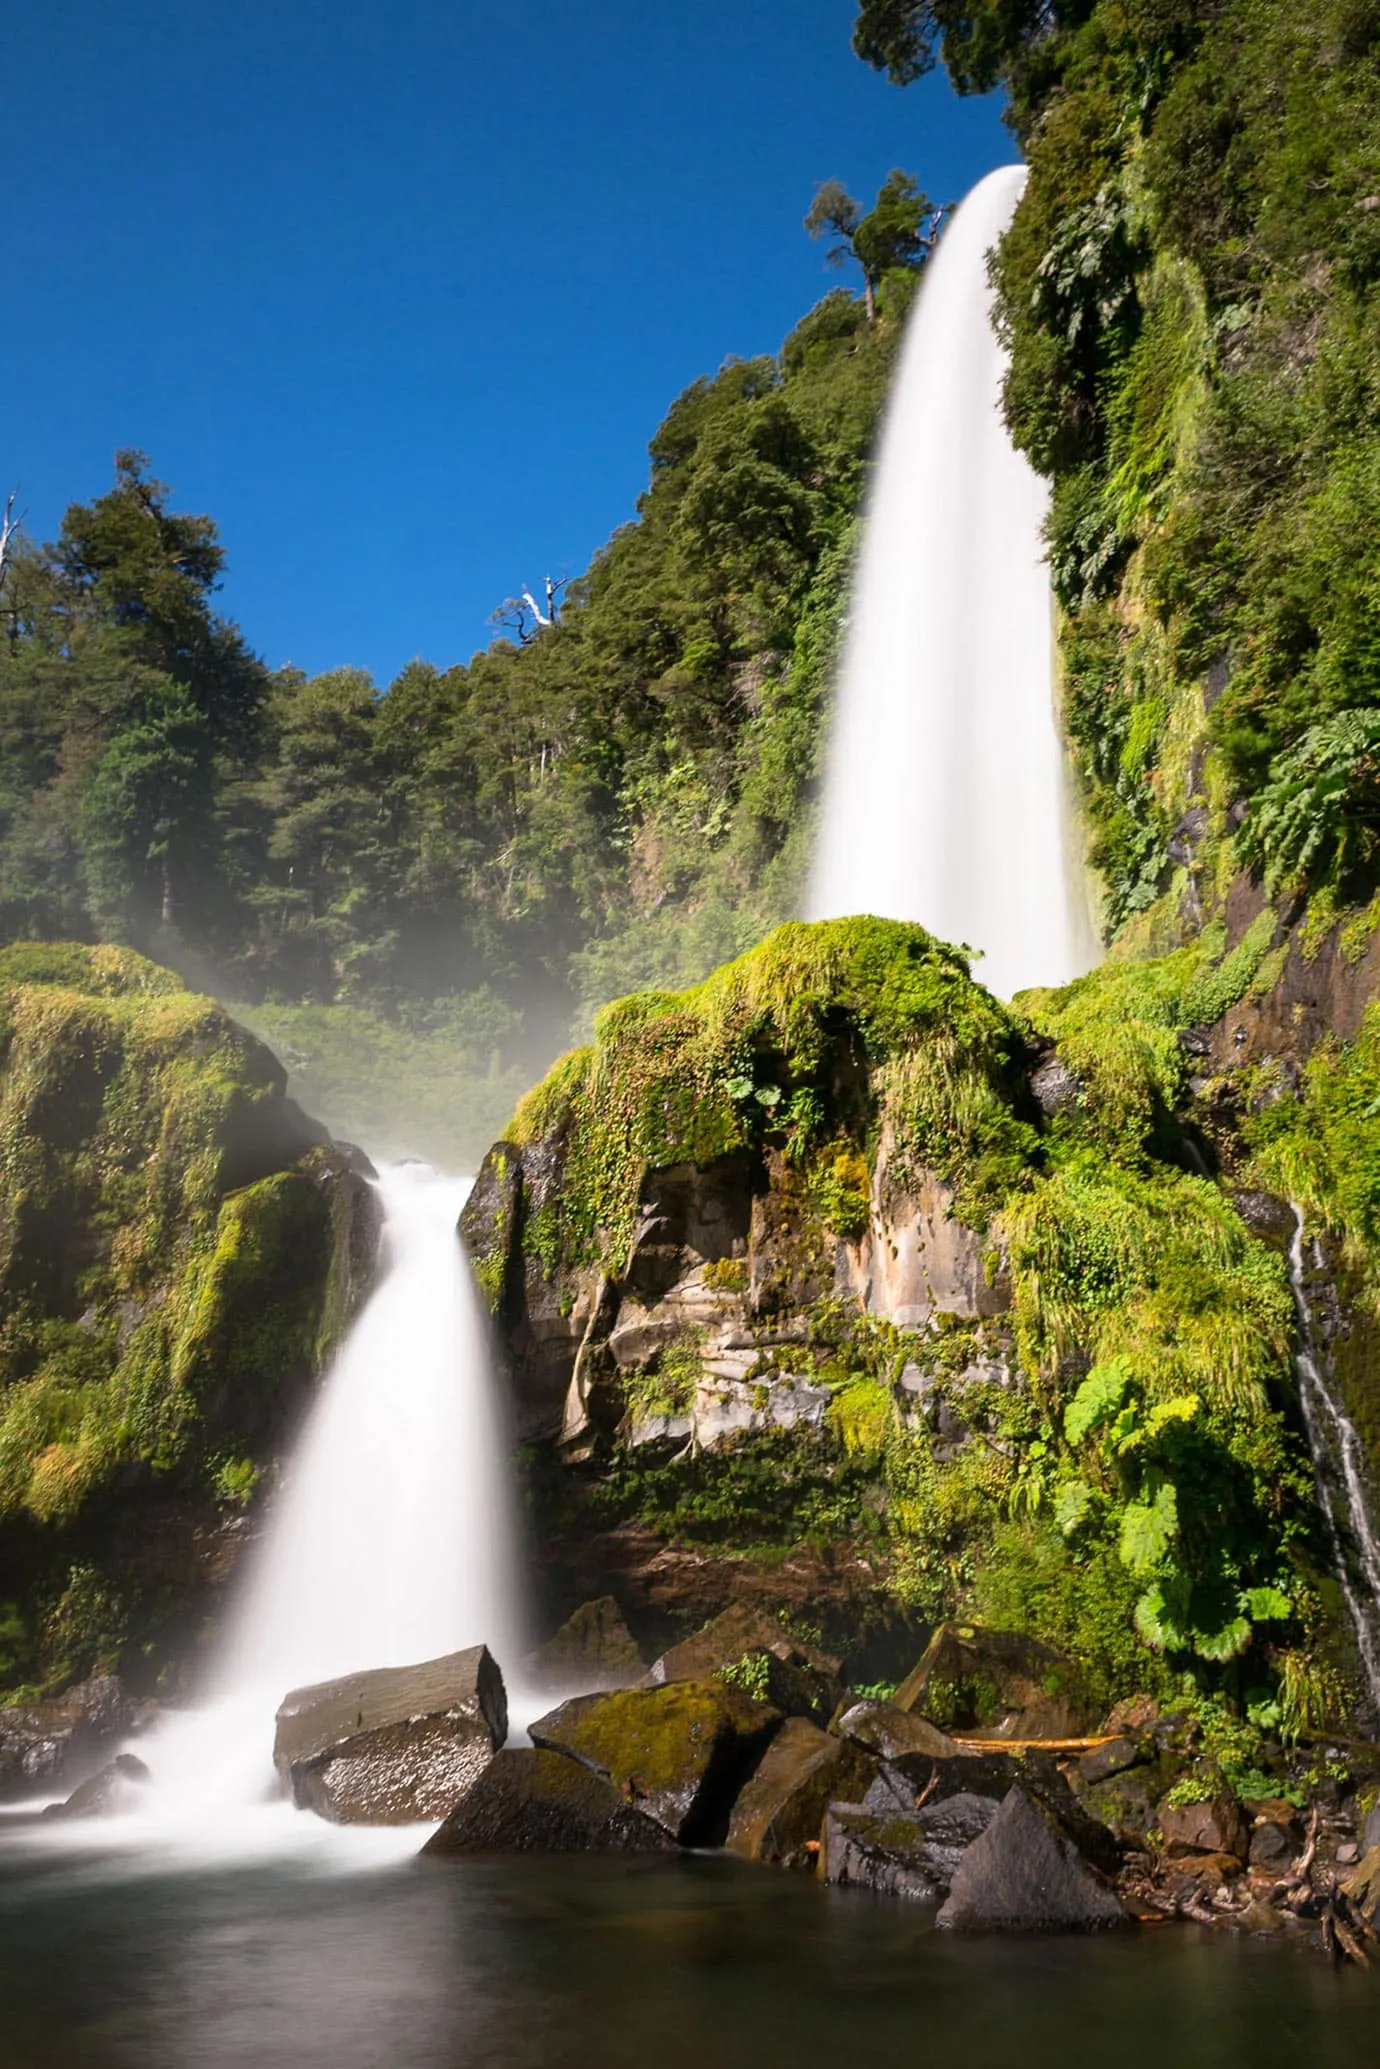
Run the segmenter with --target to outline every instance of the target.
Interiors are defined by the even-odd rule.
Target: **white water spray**
[[[1298,1320],[1299,1340],[1295,1361],[1302,1410],[1314,1465],[1320,1505],[1328,1526],[1335,1570],[1350,1614],[1372,1702],[1380,1711],[1380,1546],[1372,1518],[1360,1438],[1327,1373],[1326,1359],[1315,1340],[1304,1262],[1304,1214],[1297,1204],[1293,1205],[1295,1224],[1289,1255],[1289,1269]]]
[[[1091,967],[1098,955],[1074,840],[1064,760],[1054,715],[1052,606],[1041,530],[1047,507],[1047,488],[1012,444],[1000,411],[1006,355],[992,327],[987,255],[1007,227],[1025,180],[1023,166],[989,174],[968,196],[939,244],[907,332],[886,421],[851,601],[808,914],[813,920],[866,913],[919,922],[942,938],[982,951],[979,979],[1003,998],[1031,984],[1059,985]]]
[[[485,1319],[455,1227],[470,1181],[447,1178],[423,1163],[384,1166],[377,1185],[383,1216],[379,1281],[336,1356],[296,1445],[201,1706],[175,1716],[132,1746],[153,1778],[133,1815],[101,1824],[52,1828],[52,1845],[93,1842],[199,1859],[313,1851],[333,1864],[416,1849],[414,1833],[342,1831],[282,1803],[271,1759],[276,1708],[289,1689],[358,1669],[410,1664],[484,1641],[511,1676],[524,1651],[506,1431],[491,1378]]]

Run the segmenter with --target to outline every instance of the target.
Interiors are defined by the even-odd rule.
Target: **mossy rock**
[[[731,1807],[743,1782],[783,1721],[779,1712],[721,1683],[681,1681],[659,1687],[576,1697],[529,1727],[534,1745],[566,1754],[605,1777],[684,1845],[695,1846],[721,1844],[727,1829]]]
[[[216,1004],[128,950],[67,944],[22,944],[0,952],[0,1531],[5,1531],[16,1641],[0,1661],[0,1684],[54,1687],[68,1674],[114,1665],[136,1645],[147,1661],[161,1656],[157,1637],[203,1583],[185,1569],[191,1545],[208,1543],[220,1516],[244,1504],[300,1410],[304,1390],[341,1333],[371,1267],[376,1227],[371,1196],[323,1131],[287,1098],[282,1066]],[[181,1548],[154,1552],[152,1534]]]

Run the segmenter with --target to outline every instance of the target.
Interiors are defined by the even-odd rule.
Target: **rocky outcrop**
[[[526,1852],[553,1853],[652,1853],[674,1851],[674,1842],[663,1826],[634,1805],[607,1778],[563,1754],[549,1750],[509,1749],[496,1754],[422,1850],[428,1856]]]
[[[685,1682],[572,1699],[529,1727],[535,1746],[568,1755],[605,1778],[684,1846],[718,1845],[723,1842],[736,1796],[782,1722],[780,1713],[719,1682]]]
[[[7,1644],[13,1682],[52,1691],[112,1664],[148,1688],[212,1621],[216,1595],[246,1536],[239,1523],[261,1475],[298,1421],[312,1382],[370,1276],[377,1230],[370,1189],[343,1152],[287,1098],[282,1066],[218,1006],[128,950],[22,944],[0,951],[0,1135],[5,1145],[0,1201],[0,1559],[21,1629]]]
[[[387,1825],[443,1819],[484,1769],[507,1735],[507,1704],[501,1673],[485,1646],[478,1646],[415,1666],[369,1671],[297,1690],[286,1696],[277,1713],[274,1761],[296,1804],[334,1822]]]
[[[813,1868],[819,1849],[821,1828],[826,1808],[837,1799],[850,1800],[864,1792],[876,1768],[861,1746],[822,1731],[803,1716],[788,1717],[734,1803],[725,1842],[727,1850],[744,1858],[787,1868]]]
[[[1130,1917],[1112,1887],[1081,1855],[1073,1840],[1047,1808],[1019,1787],[1013,1787],[981,1834],[966,1849],[954,1870],[949,1896],[937,1916],[938,1925],[965,1930],[1097,1930],[1128,1925]]]

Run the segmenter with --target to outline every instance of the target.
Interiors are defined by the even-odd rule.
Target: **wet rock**
[[[1064,1060],[1053,1053],[1031,1073],[1030,1091],[1044,1114],[1051,1118],[1076,1106],[1085,1093],[1085,1086]]]
[[[969,1846],[957,1866],[948,1898],[937,1916],[939,1925],[966,1930],[1104,1929],[1128,1924],[1128,1915],[1110,1885],[1082,1855],[1072,1837],[1050,1811],[1020,1787],[1013,1787],[979,1837]]]
[[[919,1663],[898,1688],[892,1702],[902,1710],[917,1710],[948,1731],[1019,1740],[1082,1736],[1090,1727],[1093,1715],[1076,1665],[1054,1649],[1020,1633],[996,1632],[950,1623],[939,1627]]]
[[[918,1804],[895,1791],[895,1772],[878,1776],[860,1805],[831,1802],[822,1839],[820,1873],[826,1881],[924,1901],[937,1901],[949,1888],[962,1857],[995,1816],[999,1807],[997,1799],[964,1792]]]
[[[722,1844],[734,1799],[782,1722],[781,1713],[720,1682],[673,1681],[662,1686],[580,1697],[565,1703],[529,1728],[534,1745],[567,1754],[605,1777],[684,1845],[696,1846]]]
[[[953,1740],[922,1716],[886,1702],[866,1700],[851,1704],[830,1727],[887,1762],[953,1760],[960,1752]]]
[[[559,1752],[527,1748],[503,1750],[495,1754],[422,1851],[431,1855],[526,1852],[649,1853],[673,1851],[674,1843],[661,1824],[646,1815],[605,1777]]]
[[[1124,1736],[1135,1739],[1152,1728],[1160,1719],[1161,1707],[1158,1701],[1150,1696],[1141,1695],[1125,1699],[1118,1703],[1109,1714],[1102,1727],[1103,1731],[1114,1736]]]
[[[145,1763],[132,1754],[124,1753],[118,1755],[102,1769],[83,1783],[62,1803],[50,1805],[44,1810],[43,1817],[68,1819],[120,1815],[135,1807],[144,1785],[152,1778]]]
[[[1250,1827],[1248,1857],[1251,1867],[1281,1872],[1287,1868],[1299,1850],[1301,1830],[1294,1808],[1285,1801],[1258,1806]]]
[[[1364,1820],[1359,1837],[1361,1851],[1363,1856],[1374,1848],[1380,1847],[1380,1803],[1376,1803],[1368,1812]]]
[[[813,1867],[826,1808],[836,1799],[853,1800],[861,1795],[872,1779],[875,1763],[860,1746],[824,1732],[803,1716],[788,1717],[734,1804],[725,1843],[727,1850],[746,1858],[792,1868]]]
[[[824,1880],[836,1886],[863,1889],[876,1894],[936,1904],[946,1888],[931,1859],[926,1833],[915,1813],[873,1813],[858,1805],[830,1804],[822,1828],[819,1872]]]
[[[666,1651],[646,1674],[645,1686],[655,1686],[678,1680],[708,1680],[723,1674],[752,1676],[752,1692],[784,1714],[809,1717],[821,1724],[827,1721],[840,1696],[839,1662],[828,1654],[793,1639],[776,1618],[748,1603],[735,1603],[692,1636]]]
[[[536,1687],[593,1693],[633,1686],[645,1673],[645,1662],[630,1634],[614,1596],[606,1595],[581,1605],[550,1639],[536,1651],[527,1665]]]
[[[297,1805],[338,1823],[395,1824],[443,1818],[474,1781],[507,1735],[507,1707],[501,1672],[483,1645],[412,1666],[360,1673],[290,1692],[278,1710],[274,1760]]]
[[[1171,1858],[1192,1853],[1231,1855],[1244,1862],[1248,1851],[1247,1829],[1241,1807],[1234,1797],[1223,1793],[1191,1804],[1176,1806],[1160,1806],[1159,1821],[1164,1850]]]

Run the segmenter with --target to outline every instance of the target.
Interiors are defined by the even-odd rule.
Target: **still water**
[[[843,2069],[936,2064],[951,2069],[1343,2069],[1375,2060],[1380,2029],[1380,1975],[1337,1974],[1304,1950],[1168,1927],[1104,1940],[967,1941],[932,1932],[908,1909],[716,1858],[634,1861],[400,1862],[326,1871],[286,1863],[112,1878],[110,1860],[39,1857],[7,1844],[0,1858],[0,2061],[5,2069],[507,2069]]]

